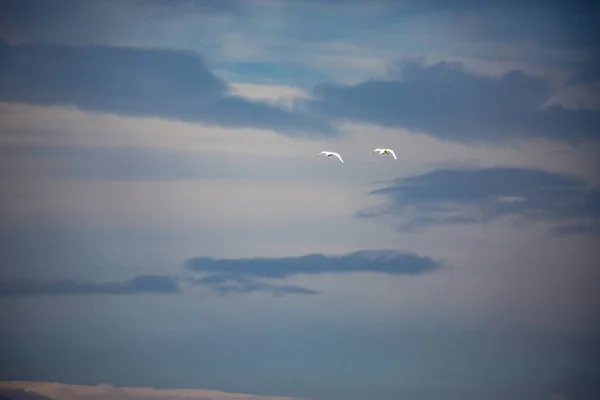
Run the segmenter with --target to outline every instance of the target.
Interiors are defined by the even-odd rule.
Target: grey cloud
[[[108,282],[102,283],[80,282],[68,279],[55,281],[44,282],[33,279],[17,279],[0,282],[0,297],[13,297],[30,296],[53,295],[82,295],[89,294],[120,295],[150,293],[173,294],[180,292],[179,282],[176,279],[165,276],[157,275],[142,275],[126,281],[120,282]]]
[[[483,168],[475,169],[438,170],[421,175],[398,179],[389,186],[369,192],[374,195],[383,195],[388,197],[388,203],[371,210],[364,210],[357,213],[358,217],[396,216],[403,220],[398,229],[409,231],[440,224],[484,223],[506,215],[517,215],[528,221],[547,221],[556,224],[555,232],[562,234],[598,234],[600,221],[600,189],[588,186],[586,181],[578,177],[522,168]]]
[[[255,102],[227,94],[227,85],[209,70],[200,55],[191,52],[104,46],[72,46],[52,44],[27,44],[10,46],[5,43],[0,46],[0,101],[19,101],[40,105],[74,105],[83,110],[138,116],[153,116],[186,121],[211,123],[232,127],[250,127],[272,129],[282,133],[313,136],[335,133],[332,127],[323,119],[302,113],[296,113],[261,102]]]
[[[392,275],[416,275],[432,271],[441,267],[440,263],[430,258],[417,255],[389,250],[365,250],[339,256],[331,256],[319,254],[314,254],[297,257],[273,258],[261,258],[217,259],[209,257],[201,257],[189,259],[186,263],[187,268],[194,271],[212,274],[208,279],[215,282],[230,279],[234,280],[240,277],[252,277],[274,279],[281,279],[297,275],[337,274],[365,272],[382,273]]]
[[[386,80],[373,80],[354,85],[323,84],[316,87],[313,92],[315,99],[305,101],[307,109],[336,119],[375,123],[387,126],[421,130],[445,140],[492,142],[528,137],[541,137],[558,138],[570,142],[599,137],[600,127],[600,111],[566,109],[559,106],[541,108],[553,93],[550,81],[544,78],[530,76],[518,71],[512,71],[499,78],[472,74],[459,63],[445,61],[428,67],[421,61],[399,63],[394,73],[402,79]]]

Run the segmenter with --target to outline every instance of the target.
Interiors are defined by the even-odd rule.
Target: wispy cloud
[[[321,136],[335,133],[334,129],[323,119],[298,112],[294,112],[259,101],[251,101],[241,97],[228,95],[228,85],[209,70],[199,54],[158,49],[146,49],[104,46],[73,46],[50,44],[29,44],[13,46],[0,43],[0,56],[4,60],[0,65],[0,100],[22,102],[39,105],[74,105],[83,110],[138,116],[149,116],[234,127],[250,127],[270,129],[292,135]]]
[[[257,280],[242,276],[213,274],[200,278],[192,278],[187,280],[194,284],[206,286],[221,295],[240,294],[245,294],[263,292],[269,293],[275,296],[283,296],[291,294],[310,295],[316,295],[320,292],[295,285],[280,285],[256,281]]]
[[[78,282],[70,279],[45,282],[32,279],[17,279],[8,281],[0,282],[0,297],[14,297],[48,295],[125,295],[149,293],[174,294],[180,291],[179,284],[177,280],[170,277],[158,275],[142,275],[126,281],[97,283],[89,282]]]
[[[292,294],[316,295],[320,292],[293,285],[279,285],[265,283],[242,277],[234,277],[210,276],[202,278],[189,278],[160,275],[143,275],[126,281],[108,282],[88,282],[68,279],[53,281],[42,281],[34,279],[17,279],[0,281],[0,297],[52,296],[69,295],[116,295],[155,294],[179,294],[183,291],[180,285],[181,281],[206,288],[215,293],[222,295],[261,293],[268,293],[274,296],[282,296]]]
[[[337,119],[380,124],[385,126],[402,127],[428,133],[443,139],[462,141],[501,141],[519,138],[544,137],[557,138],[572,142],[590,138],[598,138],[600,111],[566,109],[559,106],[543,107],[552,94],[552,86],[548,79],[530,76],[518,71],[512,71],[499,78],[469,73],[460,63],[442,62],[429,66],[420,61],[399,63],[396,73],[397,79],[368,81],[355,85],[343,85],[325,84],[315,87],[314,99],[306,102],[308,109]]]
[[[598,234],[600,221],[600,189],[590,186],[583,180],[578,177],[522,168],[497,168],[438,170],[421,175],[398,179],[392,185],[370,192],[370,194],[388,196],[388,203],[371,210],[363,210],[356,214],[360,217],[377,217],[382,216],[400,218],[400,230],[413,230],[441,224],[485,223],[504,216],[515,215],[529,221],[544,221],[558,224],[555,232],[562,234]]]
[[[36,381],[30,382],[10,381],[8,382],[0,382],[0,395],[5,393],[15,399],[32,400],[63,400],[96,399],[100,398],[109,400],[148,399],[164,400],[172,398],[194,400],[299,400],[299,398],[272,396],[265,396],[237,393],[230,393],[216,390],[194,389],[156,389],[152,387],[131,387],[115,386],[105,383],[97,385],[73,385],[55,382],[42,382]]]

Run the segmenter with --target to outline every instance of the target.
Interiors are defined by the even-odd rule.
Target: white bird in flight
[[[397,158],[393,150],[391,149],[378,149],[380,148],[376,149],[372,152],[373,155],[376,151],[377,152],[381,155],[390,154],[397,160]]]
[[[317,155],[317,157],[322,154],[323,154],[328,157],[334,156],[338,158],[342,163],[344,162],[341,156],[337,153],[335,152],[323,151]]]

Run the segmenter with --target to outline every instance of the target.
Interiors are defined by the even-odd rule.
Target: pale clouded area
[[[368,191],[385,185],[387,181],[442,167],[518,166],[586,176],[593,183],[598,178],[576,151],[565,145],[546,141],[523,142],[520,146],[473,146],[441,141],[422,133],[364,125],[346,125],[341,129],[347,134],[342,140],[320,143],[296,141],[265,131],[249,131],[197,126],[169,121],[90,114],[71,109],[7,106],[2,118],[10,133],[1,136],[13,147],[6,147],[4,164],[12,163],[19,179],[3,177],[12,190],[5,198],[2,216],[5,225],[31,229],[42,226],[51,232],[59,228],[76,242],[87,239],[87,249],[112,255],[115,263],[127,265],[123,274],[147,270],[157,273],[170,272],[187,257],[198,255],[221,257],[277,257],[313,253],[338,254],[365,248],[409,249],[444,260],[456,268],[414,281],[361,276],[338,278],[292,278],[289,282],[340,296],[349,293],[371,303],[363,312],[408,313],[417,311],[437,318],[470,309],[469,315],[487,315],[491,311],[480,298],[498,296],[501,302],[515,302],[526,320],[527,310],[513,292],[516,281],[527,282],[520,268],[532,269],[532,264],[557,272],[546,278],[562,282],[564,269],[573,259],[569,254],[578,254],[584,259],[582,280],[587,279],[585,261],[595,256],[586,242],[558,240],[550,257],[542,228],[515,229],[509,219],[491,223],[482,237],[480,227],[438,228],[426,233],[395,233],[391,226],[354,218],[354,212],[381,204],[381,199],[366,195]],[[550,285],[547,293],[542,291],[530,306],[548,310],[547,324],[556,319],[556,305],[546,300],[556,289]],[[347,162],[343,165],[313,156],[327,144],[345,156]],[[81,276],[103,276],[107,268],[97,270],[65,264],[65,274],[78,270]],[[394,147],[398,161],[371,155],[372,147]],[[431,295],[442,281],[447,293],[433,303]],[[520,260],[520,249],[530,249],[530,262]],[[507,247],[515,260],[505,260]],[[518,265],[512,273],[504,265]],[[536,273],[532,274],[531,285],[536,285]],[[500,270],[498,279],[489,275]]]
[[[354,0],[176,1],[146,0],[77,2],[70,0],[7,2],[0,5],[0,184],[2,188],[0,225],[0,380],[60,382],[37,385],[39,395],[59,400],[86,398],[134,398],[360,400],[435,399],[596,400],[598,293],[600,149],[596,24],[587,2],[526,2],[509,6],[463,1],[457,3],[381,1],[366,5]],[[398,159],[371,153],[376,148],[393,148]],[[316,155],[323,150],[339,152],[346,162]]]

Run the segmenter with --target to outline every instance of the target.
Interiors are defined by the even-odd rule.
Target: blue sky
[[[56,381],[69,384],[207,389],[309,400],[481,399],[590,400],[598,398],[598,259],[600,246],[600,34],[600,8],[591,1],[449,2],[437,1],[227,0],[128,1],[2,0],[0,4],[0,267],[0,380]],[[370,155],[378,147],[394,148],[399,160]],[[346,163],[314,156],[322,150],[339,151]]]

